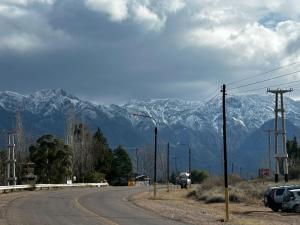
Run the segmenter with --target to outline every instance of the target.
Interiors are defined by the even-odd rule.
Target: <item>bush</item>
[[[104,181],[105,177],[105,174],[98,172],[90,172],[84,176],[84,178],[85,182],[90,183],[98,183]]]
[[[237,182],[242,179],[235,175],[232,180],[233,180],[229,187],[229,200],[232,202],[237,202],[256,203],[261,202],[262,199],[267,186],[267,184],[262,184],[261,182],[251,181],[247,181]],[[213,203],[224,202],[224,180],[220,177],[215,177],[206,181],[197,189],[196,194],[197,199],[206,203]]]
[[[299,179],[300,177],[300,166],[294,168],[291,168],[289,171],[289,178],[292,179]]]
[[[206,171],[198,170],[193,170],[191,173],[191,177],[192,183],[199,184],[201,183],[208,178],[208,173]]]

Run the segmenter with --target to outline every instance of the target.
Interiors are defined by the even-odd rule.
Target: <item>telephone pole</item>
[[[224,177],[225,195],[225,203],[226,221],[229,221],[229,201],[228,184],[228,180],[227,161],[227,145],[226,126],[226,107],[225,103],[226,103],[225,99],[226,93],[226,85],[224,84],[223,83],[221,93],[222,91],[222,100],[223,118],[223,139],[224,157]]]
[[[168,141],[167,146],[167,192],[169,192],[169,147],[170,145]]]
[[[191,146],[189,143],[189,171],[190,181],[191,179]],[[190,186],[191,189],[191,181],[189,186]]]
[[[269,129],[264,131],[268,133],[268,156],[269,172],[271,176],[272,167],[271,164],[271,132],[273,132],[273,130]]]
[[[275,158],[276,162],[275,173],[275,182],[278,183],[279,179],[279,164],[281,159],[283,159],[284,167],[284,174],[285,182],[288,182],[288,156],[286,146],[286,140],[285,119],[284,115],[283,98],[283,94],[289,92],[293,91],[293,89],[285,90],[280,89],[272,90],[268,89],[267,92],[275,94],[275,110],[274,108],[275,116],[275,127],[274,131],[275,145]],[[281,151],[279,151],[278,144],[278,135],[281,134],[282,138],[282,147]],[[281,112],[281,130],[278,130],[278,113]],[[280,97],[280,108],[279,105],[279,95]]]

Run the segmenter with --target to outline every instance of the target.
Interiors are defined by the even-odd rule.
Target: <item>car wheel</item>
[[[271,207],[271,208],[274,212],[278,212],[280,210],[276,207]]]
[[[293,211],[297,213],[300,213],[300,205],[296,205],[293,207]]]

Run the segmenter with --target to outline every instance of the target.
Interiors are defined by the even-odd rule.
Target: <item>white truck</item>
[[[182,188],[187,188],[191,183],[190,174],[186,172],[182,172],[179,174],[178,183],[181,187]]]

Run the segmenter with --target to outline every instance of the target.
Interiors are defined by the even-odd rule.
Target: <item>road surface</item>
[[[14,194],[10,194],[0,197],[0,225],[152,225],[161,224],[166,225],[170,224],[175,225],[182,225],[184,223],[167,219],[138,207],[129,200],[129,197],[140,191],[145,191],[146,189],[122,187],[109,187],[107,188],[85,188],[43,191],[27,192]]]

